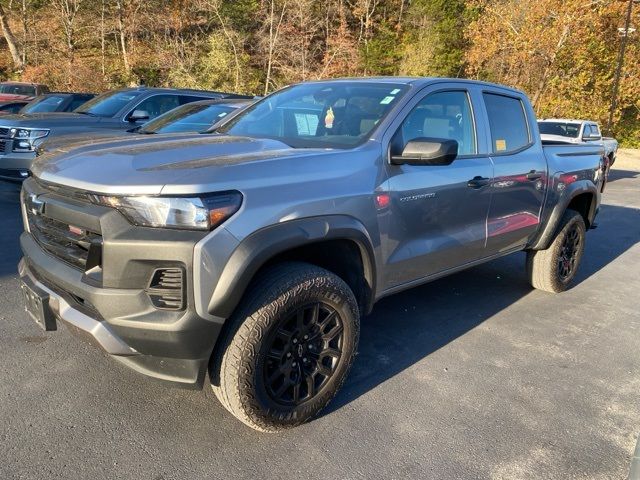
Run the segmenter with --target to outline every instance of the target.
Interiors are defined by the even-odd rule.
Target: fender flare
[[[542,250],[548,248],[554,237],[560,222],[571,201],[579,195],[586,193],[591,193],[593,197],[589,211],[588,216],[589,223],[592,223],[597,212],[598,200],[598,190],[595,184],[588,180],[579,180],[566,186],[559,199],[549,215],[544,228],[540,233],[529,249],[536,250]]]
[[[228,260],[215,284],[207,309],[210,314],[220,318],[228,318],[232,314],[258,270],[276,255],[298,247],[328,240],[352,240],[359,248],[364,271],[365,280],[372,292],[367,309],[370,310],[375,295],[376,277],[374,249],[372,241],[364,225],[354,218],[346,215],[329,215],[331,216],[311,217],[288,221],[258,230],[241,241]]]

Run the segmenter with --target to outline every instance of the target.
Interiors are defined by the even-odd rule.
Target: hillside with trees
[[[135,84],[216,89],[261,95],[296,81],[339,76],[382,75],[447,76],[489,80],[521,88],[530,95],[539,116],[587,117],[607,124],[620,42],[618,28],[623,27],[628,1],[622,0],[125,0],[0,0],[1,49],[6,53],[0,57],[0,78],[43,82],[58,90],[98,91]],[[640,146],[640,34],[629,36],[612,132],[627,145]],[[631,25],[640,26],[640,4],[635,4]]]

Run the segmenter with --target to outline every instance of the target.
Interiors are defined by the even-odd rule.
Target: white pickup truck
[[[567,143],[593,143],[603,145],[607,159],[608,157],[608,168],[615,162],[618,148],[618,142],[613,138],[602,136],[599,126],[596,122],[586,120],[564,119],[544,119],[538,121],[539,130],[543,141],[546,143],[554,142]]]

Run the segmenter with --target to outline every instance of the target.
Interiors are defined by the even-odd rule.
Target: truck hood
[[[125,130],[107,129],[93,129],[89,132],[85,132],[59,135],[51,138],[47,138],[38,148],[38,156],[47,153],[66,153],[76,148],[83,147],[90,147],[98,144],[102,145],[106,143],[105,140],[111,140],[116,141],[120,140],[123,136],[131,135],[133,134]]]
[[[20,127],[43,128],[69,127],[74,125],[81,126],[85,126],[89,124],[102,122],[103,118],[94,116],[86,115],[70,112],[50,112],[46,113],[18,114],[3,116],[0,120],[0,126],[5,127]]]
[[[176,193],[197,193],[206,192],[208,185],[216,182],[218,174],[228,168],[247,163],[288,160],[295,157],[327,154],[330,149],[296,149],[276,140],[208,134],[178,134],[174,135],[138,135],[89,141],[47,153],[37,158],[31,168],[34,176],[45,181],[93,192],[118,195]],[[170,191],[162,191],[166,185],[171,185]],[[229,189],[237,187],[229,185]]]

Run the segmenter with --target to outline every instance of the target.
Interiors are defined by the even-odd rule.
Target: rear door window
[[[488,116],[492,142],[492,149],[494,153],[502,154],[512,152],[528,146],[531,142],[526,114],[521,100],[517,98],[504,95],[485,92],[483,95]]]

